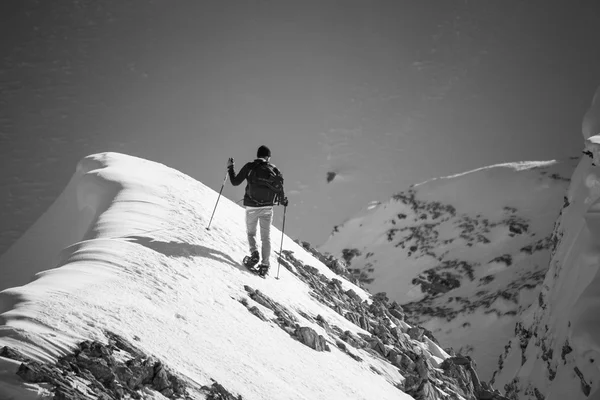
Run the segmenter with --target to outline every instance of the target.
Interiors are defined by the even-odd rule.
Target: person
[[[254,161],[246,163],[236,176],[234,158],[229,158],[227,164],[228,173],[231,182],[235,187],[247,180],[243,202],[245,209],[245,214],[247,233],[250,255],[244,259],[244,263],[250,269],[256,272],[261,276],[266,276],[270,267],[270,254],[271,250],[270,229],[273,217],[273,206],[277,203],[285,207],[289,204],[283,189],[283,177],[280,171],[270,162],[271,152],[267,146],[261,145],[257,151],[257,157]],[[260,223],[261,252],[259,256],[256,239],[257,227]],[[262,262],[255,268],[260,256]]]

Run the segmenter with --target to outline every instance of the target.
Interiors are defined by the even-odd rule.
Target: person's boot
[[[258,267],[258,275],[262,276],[260,277],[265,277],[268,273],[270,267],[269,266],[269,265],[264,264],[260,264]]]
[[[254,251],[250,256],[246,256],[243,261],[244,265],[248,268],[251,269],[255,269],[255,266],[258,262],[260,258],[259,253],[258,251]]]

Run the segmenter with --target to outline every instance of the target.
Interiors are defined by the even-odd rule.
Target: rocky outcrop
[[[301,310],[297,310],[305,319],[322,327],[327,334],[322,336],[324,343],[332,343],[358,362],[366,362],[359,355],[359,351],[365,351],[385,362],[392,364],[405,379],[396,386],[416,399],[438,400],[462,397],[468,399],[481,399],[506,400],[499,391],[480,381],[470,358],[459,355],[445,359],[433,355],[437,342],[430,331],[422,327],[407,325],[403,308],[395,302],[390,302],[385,293],[378,293],[365,301],[354,290],[344,290],[341,281],[337,279],[330,279],[319,273],[317,269],[303,263],[295,257],[291,251],[283,251],[282,259],[295,274],[309,286],[314,297],[362,329],[356,333],[345,331],[325,320],[321,315],[312,316]],[[318,351],[319,336],[313,329],[301,326],[295,322],[296,330],[290,335]],[[274,311],[279,307],[275,302],[254,289],[246,287],[250,297],[258,303]],[[376,372],[376,368],[371,365],[371,369]],[[431,351],[423,351],[426,347]]]
[[[317,351],[330,351],[329,347],[327,344],[327,342],[323,336],[318,334],[315,330],[309,327],[298,327],[294,333],[295,337],[297,337],[300,342]]]
[[[203,386],[201,389],[205,392],[206,396],[206,400],[243,400],[242,395],[235,396],[225,389],[222,385],[217,382],[213,380],[212,386]]]
[[[312,247],[310,243],[305,241],[296,240],[295,242],[301,246],[326,266],[334,272],[360,287],[362,287],[362,284],[359,278],[349,271],[348,268],[347,261],[344,261],[329,254],[325,255],[323,254],[313,247]]]
[[[306,326],[301,326],[298,322],[297,318],[285,307],[267,296],[258,290],[253,289],[249,286],[244,287],[252,300],[264,307],[273,311],[276,317],[272,321],[293,338],[299,341],[309,347],[317,351],[331,351],[324,337],[311,328]],[[256,306],[250,306],[247,300],[243,299],[242,302],[248,309],[251,312],[264,321],[271,321]]]
[[[72,353],[58,359],[55,364],[45,363],[30,360],[18,352],[8,347],[0,348],[0,356],[22,362],[17,373],[26,383],[44,383],[49,386],[55,400],[112,400],[148,398],[149,392],[155,391],[167,399],[193,400],[197,398],[187,389],[194,389],[193,393],[202,395],[208,400],[243,400],[242,396],[233,394],[215,380],[211,380],[213,384],[200,386],[186,381],[185,378],[176,376],[171,369],[155,357],[145,354],[132,343],[115,333],[106,332],[107,344],[96,341],[83,341]]]
[[[16,373],[27,383],[45,383],[51,385],[56,400],[86,400],[99,399],[104,400],[128,398],[141,399],[140,390],[148,389],[158,392],[163,396],[170,399],[188,399],[186,392],[187,384],[159,360],[144,354],[132,344],[118,335],[107,333],[108,344],[95,341],[85,341],[80,343],[74,352],[58,359],[56,364],[43,363],[30,360],[8,347],[4,347],[0,352],[2,356],[23,362]]]

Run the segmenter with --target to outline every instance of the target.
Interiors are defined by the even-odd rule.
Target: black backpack
[[[253,166],[249,173],[247,178],[248,182],[248,186],[247,195],[259,206],[268,205],[272,205],[280,201],[283,195],[283,178],[279,170],[274,165],[264,161],[255,161]]]

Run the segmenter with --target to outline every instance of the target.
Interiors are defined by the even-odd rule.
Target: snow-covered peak
[[[556,245],[538,297],[528,310],[518,319],[514,337],[506,344],[493,382],[505,389],[510,397],[526,400],[535,400],[542,398],[553,400],[568,398],[575,400],[600,399],[600,369],[597,364],[600,357],[599,327],[600,293],[598,289],[600,282],[600,253],[598,247],[600,236],[600,226],[598,216],[600,192],[600,170],[597,163],[600,158],[600,137],[596,134],[587,137],[584,128],[585,154],[574,173],[566,197],[566,202],[554,230]],[[599,116],[597,111],[586,114],[586,119]]]
[[[270,276],[265,280],[249,272],[240,263],[247,251],[243,209],[221,196],[209,231],[207,226],[218,197],[216,192],[176,170],[145,160],[114,153],[104,153],[83,158],[66,189],[42,218],[0,260],[2,275],[0,298],[0,398],[37,399],[60,394],[65,398],[115,398],[166,398],[323,399],[409,399],[413,396],[439,400],[451,394],[460,399],[496,393],[479,381],[468,357],[449,357],[427,330],[405,323],[402,308],[381,297],[375,298],[336,273],[287,237],[283,237],[283,256],[272,255]],[[272,228],[272,247],[278,250],[281,232]]]
[[[390,298],[400,303],[416,322],[433,331],[444,345],[473,356],[483,377],[490,379],[504,345],[514,332],[515,316],[532,303],[547,269],[553,243],[552,228],[565,201],[564,196],[578,158],[561,161],[509,163],[491,166],[418,184],[375,207],[369,207],[334,230],[333,235],[319,250],[345,258],[349,269],[365,283],[372,292],[386,292]]]

